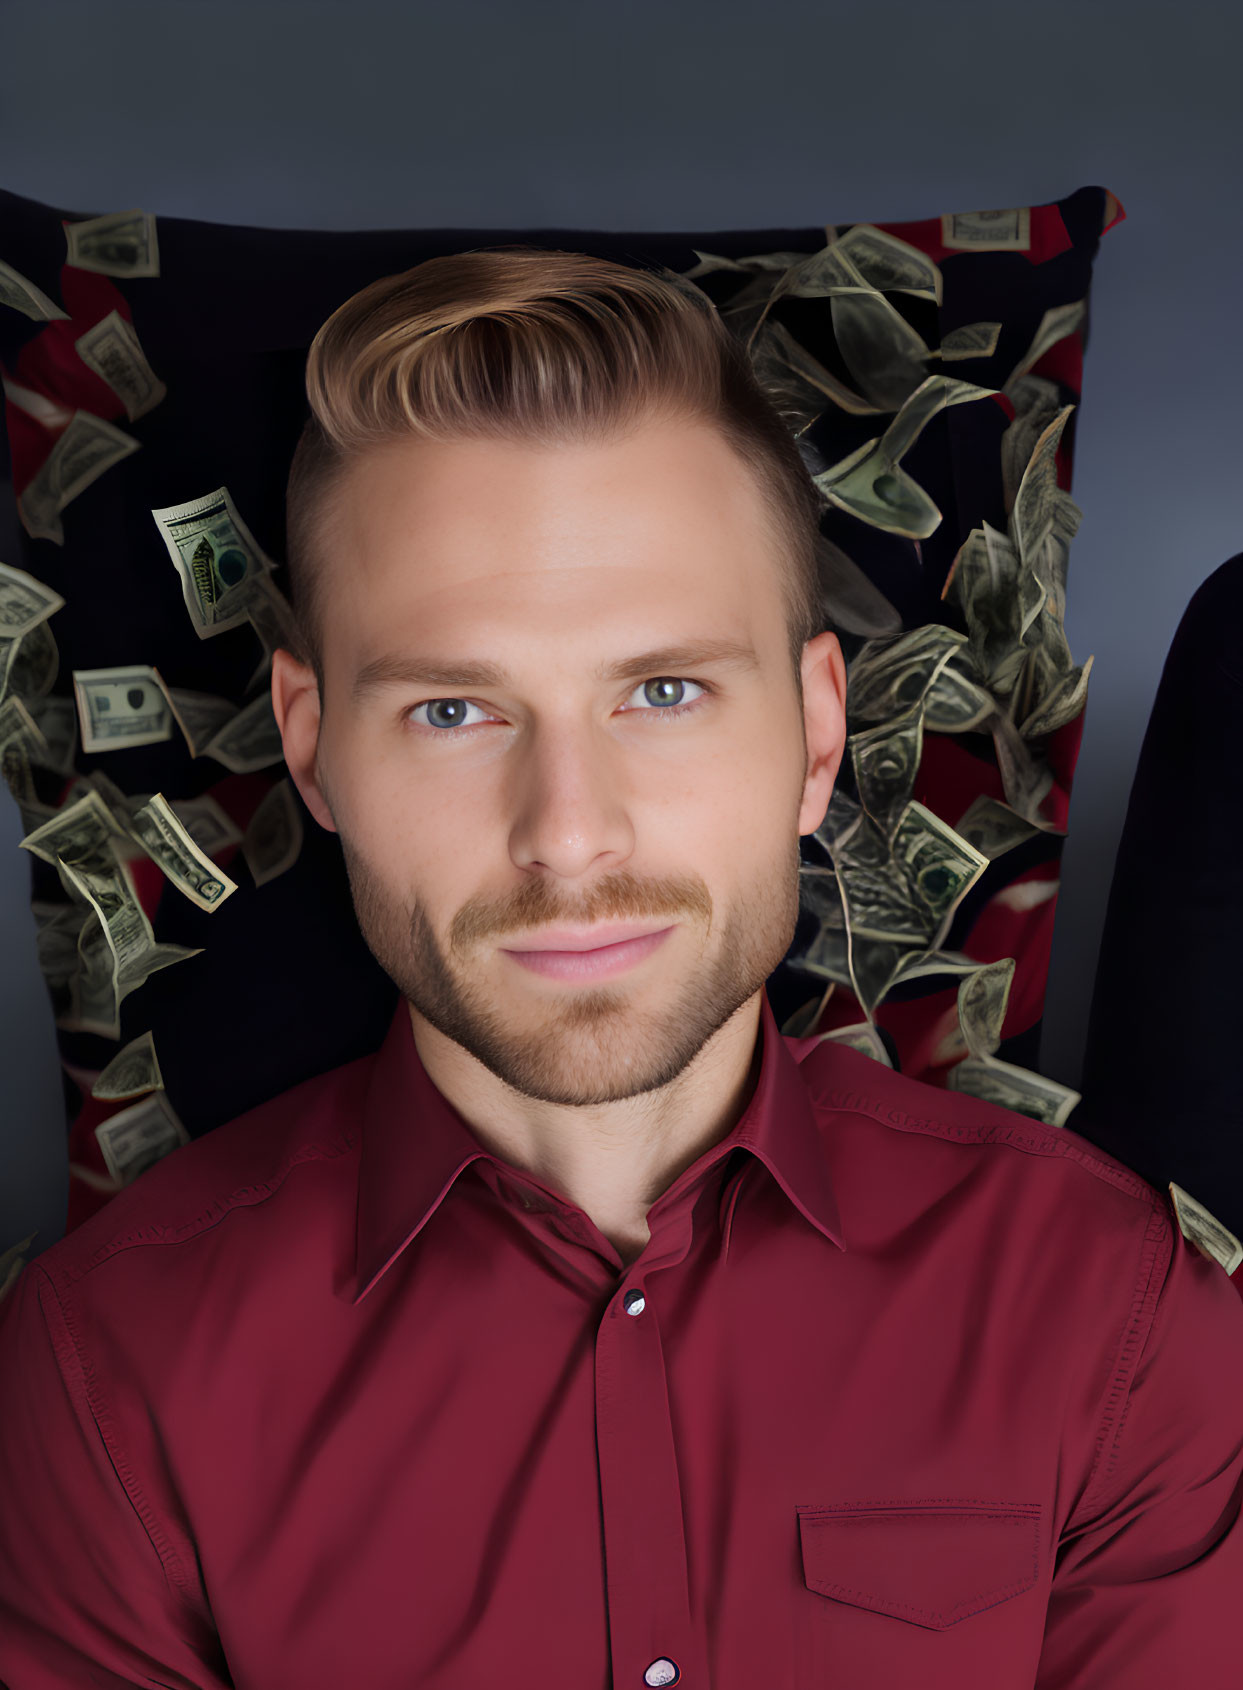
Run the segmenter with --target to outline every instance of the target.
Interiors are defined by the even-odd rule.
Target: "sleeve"
[[[115,1429],[102,1427],[91,1405],[100,1398],[67,1328],[56,1287],[36,1261],[27,1264],[0,1305],[0,1684],[7,1690],[125,1690],[133,1686],[159,1686],[166,1690],[218,1690],[231,1684],[218,1637],[207,1616],[177,1587],[181,1569],[170,1548],[161,1554],[159,1525],[119,1447]]]
[[[1173,1690],[1173,1686],[1239,1683],[1243,1656],[1243,1300],[1219,1264],[1203,1258],[1174,1225],[1166,1202],[1167,1229],[1157,1253],[1158,1295],[1137,1294],[1137,1309],[1115,1369],[1095,1473],[1060,1539],[1035,1690]]]

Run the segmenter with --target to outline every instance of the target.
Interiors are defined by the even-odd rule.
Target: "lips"
[[[631,927],[596,928],[588,934],[566,930],[550,930],[540,936],[542,948],[506,948],[504,953],[525,970],[553,979],[581,983],[609,978],[630,969],[655,951],[673,930],[673,925],[654,930]]]
[[[589,929],[553,928],[542,930],[530,944],[525,942],[504,947],[511,952],[586,952],[643,937],[665,930],[666,925],[650,927],[642,923],[623,924],[597,924]]]

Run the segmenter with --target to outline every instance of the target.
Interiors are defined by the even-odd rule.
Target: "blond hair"
[[[355,458],[398,439],[500,438],[542,444],[610,437],[648,414],[702,420],[716,427],[756,479],[776,549],[782,554],[790,647],[797,678],[803,645],[825,626],[817,562],[818,523],[822,502],[786,423],[758,383],[745,348],[724,324],[708,297],[673,272],[642,269],[575,252],[510,245],[436,257],[367,285],[338,307],[319,329],[308,352],[305,383],[311,411],[294,453],[286,492],[286,550],[301,653],[323,683],[320,659],[324,518],[332,491]]]

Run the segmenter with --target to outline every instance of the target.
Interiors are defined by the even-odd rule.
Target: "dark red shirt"
[[[403,1003],[380,1053],[319,1077],[170,1154],[26,1267],[0,1309],[0,1680],[12,1690],[238,1686],[238,1690],[635,1690],[674,1683],[686,1690],[1174,1690],[1242,1681],[1243,1304],[1222,1270],[1181,1238],[1164,1195],[1075,1135],[903,1077],[835,1043],[782,1039],[765,999],[758,1088],[736,1127],[688,1167],[648,1211],[651,1239],[629,1267],[581,1209],[484,1149],[423,1073]]]

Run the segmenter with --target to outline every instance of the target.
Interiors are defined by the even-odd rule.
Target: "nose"
[[[555,722],[547,721],[531,732],[522,755],[512,767],[510,854],[515,865],[525,870],[542,869],[566,879],[578,878],[591,870],[617,869],[630,858],[635,844],[622,751],[591,723],[561,715]]]

